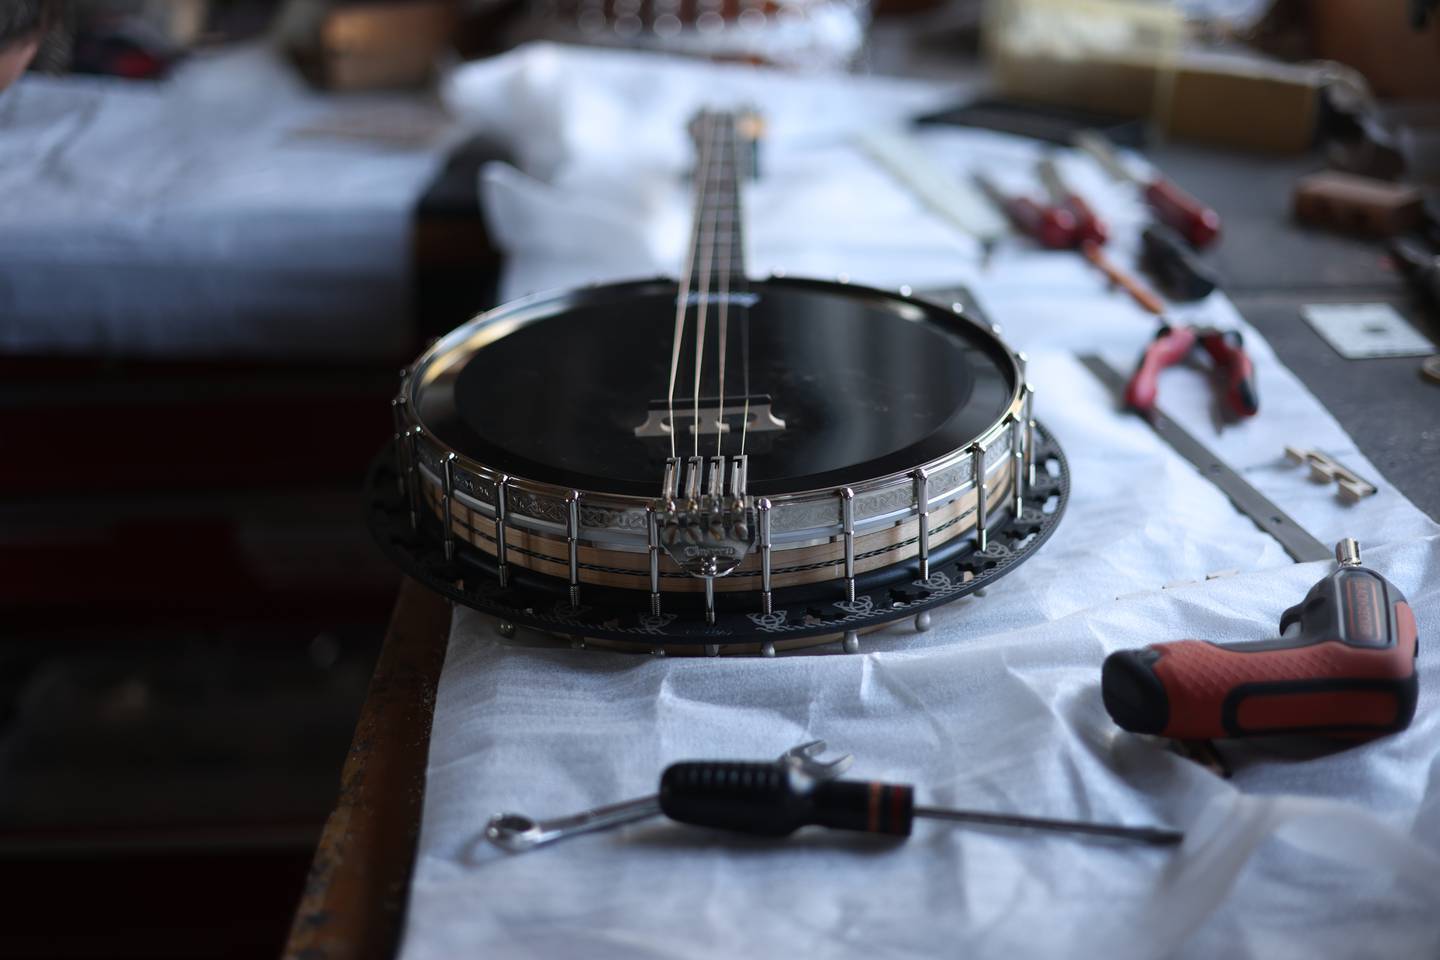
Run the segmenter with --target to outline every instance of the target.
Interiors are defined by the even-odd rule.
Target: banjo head
[[[528,480],[602,494],[657,497],[667,456],[738,454],[747,397],[752,428],[759,410],[770,418],[746,439],[750,494],[770,496],[857,484],[929,463],[979,438],[1016,400],[1021,375],[1011,353],[985,326],[929,302],[843,284],[790,280],[756,282],[732,296],[746,304],[748,331],[734,321],[727,330],[726,427],[718,436],[711,424],[718,399],[713,342],[706,345],[702,430],[695,430],[694,352],[680,351],[673,405],[678,431],[665,426],[677,285],[661,280],[600,286],[522,303],[484,315],[438,342],[418,363],[410,401],[422,429],[442,445],[471,460]]]
[[[372,532],[406,572],[465,605],[581,643],[671,653],[772,652],[836,639],[856,650],[860,634],[906,616],[927,624],[929,608],[972,592],[1024,561],[1050,534],[1068,499],[1068,474],[1061,450],[1034,419],[1022,364],[986,323],[928,300],[843,283],[775,278],[689,296],[688,316],[709,313],[705,352],[695,355],[694,336],[675,345],[678,284],[664,279],[605,285],[523,299],[480,315],[435,343],[402,376],[392,445],[377,460],[369,481]]]

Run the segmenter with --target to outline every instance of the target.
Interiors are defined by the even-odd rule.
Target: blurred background
[[[396,373],[428,340],[494,303],[502,261],[476,190],[480,165],[506,156],[505,144],[457,118],[443,90],[456,66],[538,39],[777,65],[803,72],[847,71],[943,80],[982,90],[939,120],[1045,136],[1077,126],[1101,126],[1122,143],[1182,142],[1256,158],[1288,198],[1291,169],[1317,164],[1394,188],[1381,224],[1332,209],[1310,218],[1327,236],[1416,231],[1421,265],[1434,262],[1433,192],[1440,179],[1440,28],[1431,3],[1400,0],[993,0],[0,0],[0,804],[0,956],[253,957],[279,954],[325,820],[400,580],[368,539],[358,490],[369,460],[387,439]]]

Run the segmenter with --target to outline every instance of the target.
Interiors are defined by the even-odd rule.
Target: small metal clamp
[[[1375,485],[1362,478],[1340,462],[1318,450],[1309,450],[1286,446],[1285,455],[1290,461],[1299,465],[1309,465],[1312,480],[1318,483],[1337,483],[1341,500],[1352,504],[1377,492]]]

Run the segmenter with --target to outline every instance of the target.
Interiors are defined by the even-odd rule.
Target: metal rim
[[[468,547],[457,551],[443,539],[437,520],[424,516],[419,531],[411,527],[409,500],[399,492],[393,450],[387,447],[373,463],[365,485],[370,529],[383,551],[407,574],[458,603],[546,633],[685,652],[716,654],[731,648],[761,646],[762,652],[773,653],[775,644],[844,634],[847,652],[858,647],[858,634],[907,617],[918,617],[934,607],[979,591],[1020,564],[1050,537],[1068,502],[1070,479],[1067,460],[1052,436],[1036,421],[1032,448],[1035,477],[1023,489],[1019,506],[999,511],[974,536],[962,538],[929,555],[928,560],[911,559],[857,578],[777,589],[763,611],[755,602],[756,592],[729,594],[718,606],[710,623],[701,605],[667,593],[665,614],[652,613],[643,591],[587,587],[582,603],[564,580],[521,572],[502,581],[492,557]]]

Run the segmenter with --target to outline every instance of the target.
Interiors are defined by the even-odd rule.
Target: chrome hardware
[[[408,460],[405,466],[406,484],[408,491],[409,519],[412,532],[418,532],[421,493],[419,484],[418,455],[418,445],[421,428],[417,426],[410,429],[408,433]]]
[[[730,484],[729,488],[731,496],[742,498],[746,495],[746,490],[748,479],[748,455],[742,455],[732,458],[731,463]]]
[[[1345,538],[1337,543],[1335,553],[1337,562],[1342,566],[1352,567],[1361,565],[1360,548],[1358,542],[1352,538]]]
[[[705,461],[703,457],[695,456],[687,459],[687,472],[684,484],[685,496],[688,500],[695,501],[700,499],[703,482]]]
[[[846,600],[851,603],[855,601],[854,536],[854,491],[847,486],[840,491],[842,510],[842,523],[844,554],[844,574],[846,585]]]
[[[491,819],[485,829],[485,836],[489,842],[511,853],[519,853],[569,837],[589,832],[609,829],[657,816],[661,813],[658,797],[650,796],[640,799],[590,810],[571,816],[542,821],[537,821],[519,814],[499,814]]]
[[[407,404],[406,398],[402,395],[392,399],[391,404],[393,427],[393,438],[396,466],[397,493],[403,498],[407,496],[406,483],[406,477],[404,468],[405,458],[406,429],[404,425],[404,411]],[[404,372],[402,370],[402,387],[403,389]]]
[[[1011,424],[1012,493],[1013,491],[1012,507],[1015,518],[1019,518],[1024,508],[1024,494],[1025,490],[1024,477],[1025,467],[1024,426],[1020,418],[1014,418]]]
[[[720,652],[720,646],[717,644],[707,644],[704,648],[705,655],[711,657],[718,656]]]
[[[767,615],[772,613],[772,588],[771,553],[772,549],[771,528],[771,501],[767,498],[763,498],[758,501],[762,591],[762,613]]]
[[[707,624],[712,625],[716,622],[715,604],[714,576],[704,576],[705,619]]]
[[[761,655],[768,658],[772,658],[776,656],[776,649],[773,642],[767,641],[761,645]]]
[[[974,482],[976,490],[976,541],[977,549],[982,551],[988,549],[987,510],[987,487],[985,465],[986,448],[979,443],[971,444],[970,450],[972,457]]]
[[[579,607],[578,552],[579,514],[579,500],[580,494],[578,490],[572,490],[567,498],[567,511],[566,532],[568,551],[569,573],[569,589],[570,603],[572,607]]]
[[[453,528],[454,465],[458,455],[450,451],[443,459],[443,479],[442,500],[444,525],[443,544],[444,556],[447,562],[454,560],[455,546]]]
[[[702,496],[706,459],[692,456],[688,461],[689,471],[683,481],[688,496],[683,503],[674,500],[658,501],[654,504],[660,526],[660,545],[675,563],[691,575],[708,579],[727,575],[737,567],[754,546],[756,531],[753,505],[749,498],[724,490],[725,458],[715,458],[712,462],[709,492]]]
[[[652,616],[659,616],[661,612],[661,597],[659,583],[659,553],[660,555],[658,518],[653,505],[646,505],[646,518],[648,537],[650,595],[650,607]]]
[[[914,620],[914,625],[917,632],[928,632],[932,626],[932,616],[930,611],[926,610],[917,614]]]
[[[726,466],[726,459],[722,456],[711,457],[709,463],[708,484],[706,492],[710,498],[720,498],[725,494]]]
[[[842,645],[844,650],[848,654],[854,654],[859,652],[860,648],[859,633],[855,630],[850,630],[845,633]]]
[[[510,481],[510,476],[502,474],[496,486],[496,506],[494,524],[498,580],[502,588],[508,586],[507,529],[508,510],[507,505],[507,487]]]
[[[679,459],[670,456],[666,461],[662,484],[662,498],[673,499],[679,496]]]
[[[516,628],[512,622],[502,620],[497,622],[496,626],[497,632],[502,638],[509,639],[514,637],[516,632]]]
[[[918,516],[918,538],[919,580],[928,580],[930,575],[929,568],[929,497],[928,484],[929,474],[923,467],[913,472],[914,479],[915,497]]]
[[[1037,459],[1035,455],[1035,421],[1033,415],[1034,388],[1027,382],[1024,387],[1023,416],[1025,424],[1025,445],[1026,483],[1027,487],[1032,486],[1036,483]]]
[[[700,399],[700,420],[696,423],[693,407],[675,410],[674,417],[677,422],[688,425],[682,428],[690,435],[712,436],[734,432],[727,418],[748,417],[748,432],[756,435],[786,430],[786,423],[772,412],[772,399],[767,395],[751,396],[748,411],[744,398],[732,399],[721,408],[718,399]],[[667,401],[652,401],[645,422],[634,428],[634,436],[643,439],[670,438],[672,431],[671,416]]]

